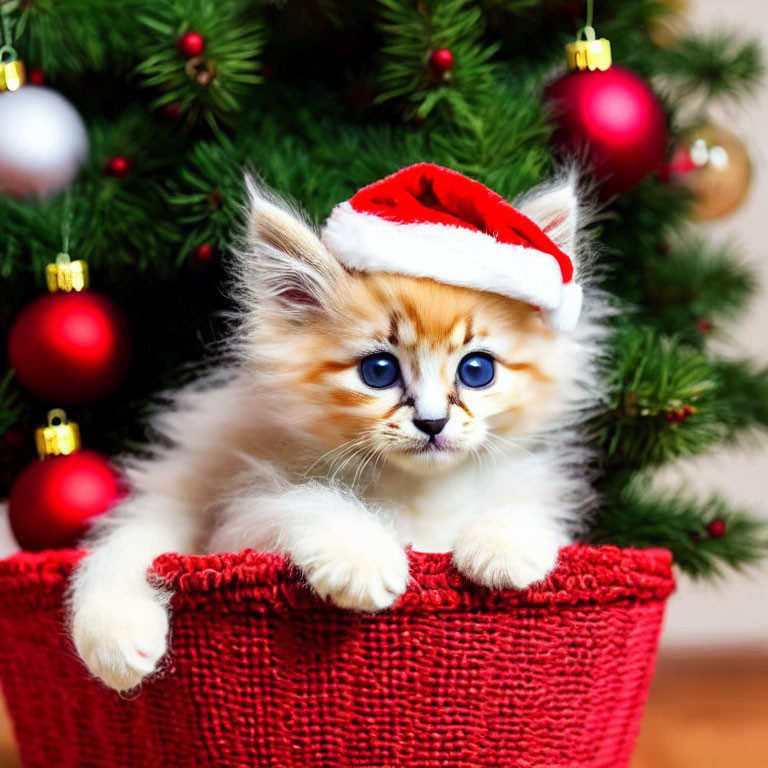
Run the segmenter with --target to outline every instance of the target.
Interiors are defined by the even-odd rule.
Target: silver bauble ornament
[[[87,158],[89,146],[87,133],[81,117],[68,100],[53,90],[38,85],[26,85],[14,91],[0,92],[0,122],[3,137],[0,141],[0,193],[16,198],[21,198],[36,195],[43,198],[58,192],[69,184]]]

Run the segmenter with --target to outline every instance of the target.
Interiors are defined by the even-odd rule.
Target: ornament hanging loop
[[[10,19],[5,11],[0,10],[0,19],[2,23],[2,38],[0,48],[0,92],[18,90],[26,81],[26,73],[24,65],[18,58],[18,54],[12,44],[13,40]]]
[[[66,413],[61,409],[52,409],[47,413],[48,426],[37,429],[35,433],[36,447],[41,460],[51,456],[68,455],[78,450],[81,446],[80,434],[78,425],[73,422],[68,422]]]
[[[589,36],[586,41],[578,40],[566,45],[566,54],[569,71],[606,71],[612,66],[612,59],[610,42],[605,38],[589,40]],[[594,36],[594,30],[590,27],[592,33]]]
[[[56,408],[58,409],[51,409],[47,414],[48,427],[57,427],[67,423],[67,417],[66,412],[62,409]]]
[[[586,25],[579,30],[576,41],[566,45],[566,55],[569,71],[605,71],[610,68],[612,61],[610,42],[604,38],[598,39],[593,24],[593,0],[587,0],[587,6]]]
[[[11,46],[7,44],[0,47],[0,92],[5,91],[15,91],[26,83],[26,71],[23,62],[19,60],[15,49]]]
[[[88,270],[87,263],[82,260],[72,261],[68,253],[59,253],[56,258],[56,262],[46,266],[46,283],[50,293],[65,292],[63,293],[79,292],[88,287]]]

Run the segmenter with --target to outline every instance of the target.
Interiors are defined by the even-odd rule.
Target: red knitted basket
[[[88,676],[63,630],[62,595],[67,576],[81,553],[66,551],[16,555],[0,563],[0,676],[26,768],[246,768],[442,768],[492,766],[525,768],[619,768],[628,765],[652,674],[665,600],[674,587],[669,552],[574,546],[563,549],[557,570],[543,583],[523,592],[490,592],[469,584],[451,569],[449,555],[411,554],[413,584],[392,610],[375,616],[343,612],[319,602],[280,556],[251,552],[201,557],[162,556],[154,568],[175,590],[171,656],[160,676],[129,697],[121,697]]]

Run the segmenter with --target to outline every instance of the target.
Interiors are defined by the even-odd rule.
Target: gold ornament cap
[[[16,91],[26,83],[26,71],[24,63],[17,59],[4,62],[0,61],[0,92],[5,91]]]
[[[69,254],[62,253],[57,256],[55,263],[46,265],[46,280],[48,289],[50,293],[65,292],[79,292],[88,287],[88,270],[87,263],[82,260],[72,261]]]
[[[65,411],[59,409],[53,409],[47,413],[48,426],[39,428],[35,431],[36,447],[41,460],[50,456],[69,455],[81,447],[80,431],[77,423],[68,421]]]
[[[604,71],[610,68],[612,64],[611,46],[609,40],[605,38],[597,39],[594,28],[588,25],[583,31],[588,39],[575,41],[566,45],[566,54],[568,67],[571,72],[580,71]]]

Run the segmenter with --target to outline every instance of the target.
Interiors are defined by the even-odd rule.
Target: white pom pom
[[[544,312],[545,319],[549,327],[553,330],[561,332],[569,332],[575,329],[581,312],[583,295],[581,286],[573,282],[563,285],[559,307]]]

